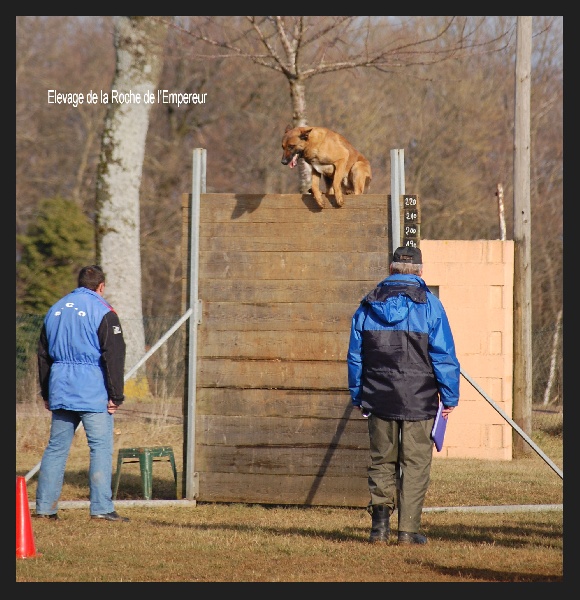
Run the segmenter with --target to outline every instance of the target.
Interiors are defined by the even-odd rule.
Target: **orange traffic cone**
[[[28,497],[26,487],[26,481],[24,476],[16,476],[16,558],[25,558],[37,556],[33,536],[31,518]]]

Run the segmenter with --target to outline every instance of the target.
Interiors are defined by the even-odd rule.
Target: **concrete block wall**
[[[514,241],[476,240],[459,241],[421,240],[420,245],[423,254],[424,266],[423,276],[428,286],[436,288],[448,314],[462,371],[472,379],[500,409],[511,418],[513,406],[512,390],[513,378],[513,297]],[[441,452],[434,451],[434,458],[477,458],[491,460],[512,460],[512,428],[484,397],[462,376],[460,386],[460,400],[458,408],[453,412],[448,423],[444,446]]]

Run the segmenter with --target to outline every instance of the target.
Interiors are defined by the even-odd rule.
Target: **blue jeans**
[[[90,452],[89,480],[90,498],[90,515],[106,514],[114,511],[112,496],[113,415],[106,412],[99,413],[64,410],[60,409],[52,412],[52,417],[49,441],[42,458],[36,495],[36,514],[53,514],[57,512],[59,499],[63,484],[65,469],[76,428],[82,422],[86,435]]]

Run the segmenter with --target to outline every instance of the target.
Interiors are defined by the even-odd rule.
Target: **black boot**
[[[398,531],[398,544],[427,544],[427,537],[420,533],[416,532],[412,532]]]
[[[388,542],[390,534],[390,529],[389,520],[392,512],[390,508],[385,505],[373,505],[371,514],[372,518],[372,527],[370,535],[369,542],[373,543],[378,542]]]

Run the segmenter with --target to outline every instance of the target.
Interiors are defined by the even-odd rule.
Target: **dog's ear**
[[[294,128],[291,125],[287,125],[285,129],[285,133]]]
[[[312,130],[312,128],[307,128],[309,129],[303,128],[301,128],[300,139],[307,141],[310,133]]]

